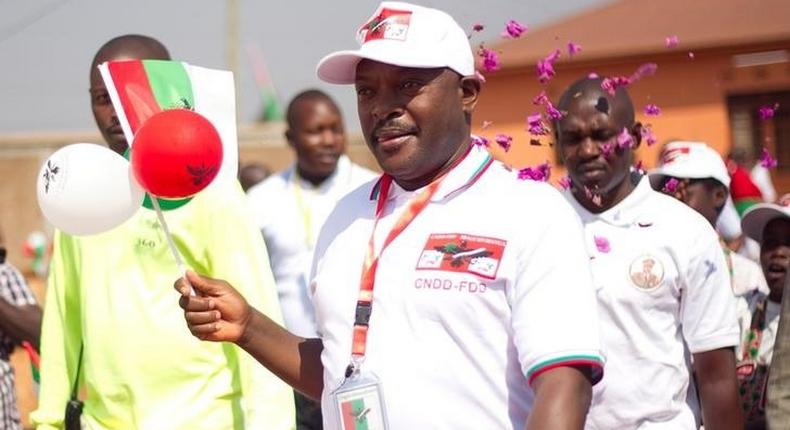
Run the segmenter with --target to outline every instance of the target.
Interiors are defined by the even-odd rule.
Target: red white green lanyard
[[[377,225],[384,212],[393,180],[391,176],[384,174],[380,180],[379,189],[373,228],[369,240],[360,283],[360,291],[355,313],[355,320],[352,335],[352,362],[346,370],[346,378],[354,372],[365,355],[372,305],[376,274],[380,256],[397,236],[401,234],[414,219],[423,211],[437,191],[446,174],[428,185],[420,194],[410,201],[407,207],[388,234],[378,254],[375,253],[374,238]],[[467,187],[477,181],[487,169],[493,160],[489,155],[484,163],[474,174],[467,183]],[[468,154],[468,152],[456,162],[460,163]]]
[[[374,238],[377,225],[384,211],[393,179],[385,173],[382,177],[380,182],[373,229],[369,240],[360,283],[360,291],[356,308],[352,342],[352,360],[361,360],[365,355],[370,316],[372,308],[373,292],[375,284],[375,278],[380,256],[392,242],[425,208],[438,189],[443,177],[436,180],[430,184],[416,197],[412,199],[404,212],[397,221],[387,236],[378,255],[375,255]]]

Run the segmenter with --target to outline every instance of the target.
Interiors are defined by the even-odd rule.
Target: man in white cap
[[[783,299],[790,296],[790,277],[785,276],[783,292],[783,297],[773,354],[768,387],[766,412],[769,428],[774,429],[787,428],[790,424],[790,299]],[[786,213],[790,201],[790,195],[785,195],[778,201]]]
[[[705,217],[715,228],[725,213],[729,199],[730,177],[722,157],[713,149],[703,142],[673,141],[663,147],[658,167],[649,173],[650,179],[654,189],[672,195]],[[723,247],[731,272],[734,295],[741,296],[757,290],[767,292],[768,288],[759,265],[745,257],[731,251],[724,245]]]
[[[748,308],[742,315],[744,332],[739,358],[738,374],[741,385],[743,406],[746,408],[747,428],[765,428],[765,420],[766,392],[769,366],[779,357],[773,357],[776,343],[784,288],[790,266],[790,211],[789,200],[785,199],[784,204],[760,203],[746,211],[742,220],[742,227],[745,234],[760,244],[760,263],[769,288],[769,292],[756,291],[746,297]],[[771,428],[786,428],[786,424]]]
[[[298,390],[322,401],[325,426],[330,429],[367,428],[416,429],[582,429],[593,385],[602,375],[595,301],[578,219],[559,193],[544,183],[522,182],[471,141],[471,123],[481,86],[475,75],[473,55],[463,29],[445,12],[409,4],[384,2],[358,32],[361,49],[330,54],[320,62],[317,75],[327,82],[355,85],[361,126],[367,143],[385,174],[344,196],[325,223],[316,247],[311,288],[320,338],[306,339],[289,333],[246,304],[227,283],[188,274],[199,294],[190,298],[183,280],[176,283],[191,333],[204,340],[235,342]]]

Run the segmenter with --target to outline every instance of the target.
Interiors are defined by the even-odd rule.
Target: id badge
[[[376,376],[370,373],[360,373],[351,374],[331,395],[338,424],[336,428],[346,430],[358,429],[373,430],[388,430],[385,407],[382,397],[381,383]]]

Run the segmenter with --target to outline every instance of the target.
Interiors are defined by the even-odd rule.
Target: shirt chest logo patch
[[[641,290],[648,291],[654,290],[660,286],[663,280],[665,272],[663,265],[659,259],[650,255],[641,255],[632,261],[629,267],[629,276],[631,281],[634,286]]]
[[[442,233],[430,235],[421,253],[416,266],[416,270],[434,270],[474,274],[489,279],[495,279],[507,242],[500,239],[456,233]]]

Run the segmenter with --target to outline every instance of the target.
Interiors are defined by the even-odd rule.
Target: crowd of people
[[[555,105],[561,114],[552,124],[558,157],[571,178],[565,191],[540,181],[520,180],[472,135],[473,114],[483,88],[466,32],[444,11],[405,3],[383,2],[357,32],[359,49],[329,54],[318,63],[317,74],[325,82],[355,87],[361,131],[383,174],[356,165],[344,155],[346,139],[340,108],[320,90],[301,91],[287,106],[285,137],[296,158],[290,168],[271,174],[261,164],[240,168],[239,181],[220,180],[182,207],[167,213],[172,234],[190,269],[181,279],[154,211],[141,208],[129,221],[106,233],[81,238],[56,231],[43,317],[20,275],[0,258],[0,385],[2,429],[21,428],[9,389],[8,351],[24,340],[38,347],[40,326],[41,380],[39,406],[30,418],[39,429],[530,429],[790,429],[790,327],[790,304],[781,298],[790,285],[790,197],[738,206],[732,202],[741,160],[726,160],[706,143],[677,140],[665,144],[656,168],[644,173],[633,164],[644,134],[626,87],[606,88],[603,77],[585,76],[565,88]],[[100,46],[90,66],[90,102],[98,128],[109,148],[123,155],[129,147],[97,64],[120,59],[171,59],[165,45],[147,36],[125,34]],[[756,244],[758,255],[743,245],[744,237]]]

